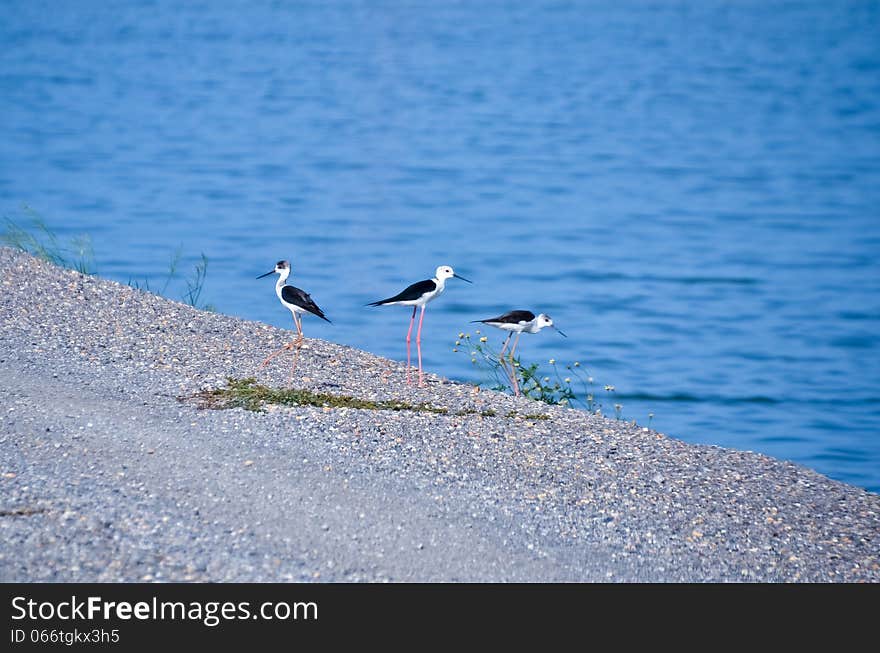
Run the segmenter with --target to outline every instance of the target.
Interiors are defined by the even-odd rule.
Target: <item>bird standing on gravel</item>
[[[417,334],[418,369],[419,375],[419,386],[424,387],[421,350],[421,334],[426,305],[444,291],[446,280],[453,277],[472,283],[454,272],[453,268],[449,266],[440,266],[436,268],[434,278],[417,282],[409,286],[395,296],[368,304],[370,306],[400,305],[413,306],[413,310],[409,327],[406,338],[407,356],[406,381],[410,385],[411,353],[411,335],[417,308],[421,307],[421,312]]]
[[[297,338],[266,358],[262,364],[264,368],[274,357],[295,347],[295,356],[288,383],[292,379],[297,363],[299,350],[304,338],[300,315],[309,313],[331,323],[324,313],[312,299],[310,295],[301,289],[291,285],[287,285],[286,281],[291,272],[291,266],[287,260],[278,261],[273,270],[257,277],[257,280],[273,274],[279,275],[276,285],[276,293],[282,305],[290,310],[298,333]]]
[[[519,392],[514,363],[514,355],[521,333],[535,334],[545,327],[551,327],[564,337],[566,337],[564,333],[555,326],[552,319],[547,315],[543,313],[536,316],[531,311],[523,310],[513,310],[494,318],[472,321],[478,323],[482,323],[509,332],[499,355],[499,360],[510,376],[515,394],[519,396]],[[510,371],[506,369],[504,353],[514,333],[518,334],[509,353]]]

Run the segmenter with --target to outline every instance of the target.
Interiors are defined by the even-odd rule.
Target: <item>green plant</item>
[[[154,294],[164,295],[170,283],[177,275],[177,270],[182,254],[182,246],[180,246],[170,255],[169,266],[162,287]],[[153,292],[150,286],[149,279],[145,278],[142,282],[129,277],[128,285],[137,289],[149,292]]]
[[[4,217],[5,227],[0,239],[5,244],[62,267],[76,270],[84,274],[94,274],[94,254],[90,238],[85,235],[78,235],[63,241],[50,229],[42,217],[29,206],[25,205],[22,208],[24,223],[14,220],[8,216]]]
[[[206,277],[206,272],[208,264],[208,260],[204,253],[200,253],[200,259],[195,265],[191,276],[184,279],[185,289],[182,294],[182,300],[189,305],[202,310],[215,311],[215,307],[210,304],[198,305]],[[179,278],[178,270],[182,256],[182,247],[178,247],[170,256],[168,268],[160,289],[155,294],[166,296],[166,291],[173,280]],[[143,282],[129,278],[128,285],[147,292],[153,292],[150,286],[149,279],[144,278]]]
[[[519,357],[515,357],[512,362],[513,372],[518,375],[517,379],[521,392],[524,396],[550,404],[567,404],[577,398],[570,383],[559,378],[553,379],[549,376],[541,376],[538,363],[534,363],[527,365],[523,364]]]
[[[565,365],[564,377],[555,358],[548,359],[549,370],[542,371],[542,367],[537,363],[526,363],[517,355],[511,360],[507,354],[502,358],[499,351],[491,345],[487,336],[481,335],[481,330],[474,330],[476,338],[472,338],[470,333],[460,332],[455,342],[452,352],[468,354],[472,364],[481,372],[483,379],[477,383],[496,390],[513,392],[514,374],[521,393],[526,397],[549,404],[569,405],[582,404],[589,412],[601,414],[602,404],[595,399],[594,379],[578,361]],[[622,404],[615,404],[615,414],[619,420],[622,416]],[[615,390],[614,386],[606,385],[605,391],[612,394]]]
[[[453,352],[460,352],[469,353],[471,357],[471,363],[484,374],[484,379],[478,384],[495,390],[506,391],[510,386],[510,381],[508,373],[500,361],[499,354],[488,344],[488,340],[485,336],[479,337],[477,341],[472,341],[470,334],[461,332],[455,342]],[[475,334],[480,335],[480,330],[476,330]]]
[[[348,408],[360,410],[408,411],[459,416],[478,415],[482,417],[497,417],[497,412],[491,409],[484,410],[468,409],[452,411],[445,407],[423,403],[415,404],[398,400],[368,400],[346,395],[316,392],[307,389],[295,388],[284,389],[272,388],[257,383],[255,378],[236,379],[228,376],[226,387],[202,391],[186,399],[195,399],[200,408],[220,409],[241,408],[260,413],[265,405],[298,406],[308,406],[328,408]],[[507,418],[520,417],[531,420],[547,420],[550,416],[543,414],[529,414],[521,416],[514,412],[509,412]]]
[[[194,307],[198,307],[198,302],[201,295],[205,280],[208,260],[204,253],[201,253],[200,261],[195,264],[192,276],[185,279],[186,289],[184,296],[186,302]]]
[[[40,215],[29,206],[24,205],[21,210],[24,215],[22,220],[14,220],[8,216],[4,217],[5,227],[0,237],[0,242],[62,267],[73,269],[84,274],[95,274],[94,253],[90,237],[86,235],[73,236],[65,241],[59,238]],[[194,307],[211,311],[217,310],[213,305],[205,304],[198,306],[206,278],[208,260],[204,253],[200,253],[200,259],[195,265],[191,276],[184,279],[185,289],[182,294],[183,301]],[[180,276],[178,272],[182,255],[182,245],[174,251],[170,257],[168,269],[160,289],[155,293],[164,297],[172,281]],[[130,278],[127,285],[153,293],[148,279],[138,281]]]

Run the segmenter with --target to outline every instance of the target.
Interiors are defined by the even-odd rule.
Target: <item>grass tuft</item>
[[[47,224],[43,218],[31,207],[24,205],[22,209],[23,219],[15,220],[9,217],[4,217],[4,227],[0,237],[0,243],[30,254],[60,267],[75,270],[83,274],[90,275],[96,274],[94,255],[91,239],[86,235],[73,236],[65,240],[61,239]],[[207,273],[208,259],[202,252],[200,258],[195,264],[191,275],[183,280],[186,287],[181,300],[195,308],[215,312],[217,308],[210,304],[199,304]],[[155,294],[165,296],[170,283],[179,276],[178,268],[182,257],[182,247],[179,247],[171,256],[167,273],[161,287]],[[148,278],[141,282],[130,278],[127,284],[137,289],[152,292]]]
[[[94,253],[89,237],[82,235],[69,238],[66,242],[61,240],[48,226],[43,218],[29,206],[25,205],[21,208],[24,215],[24,222],[19,222],[8,217],[4,218],[5,226],[0,238],[0,242],[58,266],[75,270],[83,274],[94,274]]]
[[[264,411],[264,405],[297,406],[307,406],[333,408],[349,408],[361,410],[388,411],[407,411],[459,416],[478,415],[485,417],[493,417],[498,414],[492,409],[483,410],[467,409],[453,412],[446,408],[423,403],[417,404],[396,400],[388,400],[374,401],[350,396],[319,392],[298,388],[285,389],[268,387],[257,383],[254,377],[239,379],[227,377],[227,387],[202,391],[193,396],[200,408],[217,410],[237,408],[258,412]],[[526,416],[531,419],[549,419],[548,415]]]

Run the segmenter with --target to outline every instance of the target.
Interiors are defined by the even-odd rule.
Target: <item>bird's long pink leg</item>
[[[511,381],[511,386],[515,385],[515,379],[512,370],[508,369],[504,356],[504,354],[512,336],[514,332],[509,332],[508,336],[504,342],[502,349],[499,354],[499,361]]]
[[[520,395],[516,373],[516,367],[514,363],[514,355],[521,333],[518,333],[510,352],[509,356],[510,356],[512,375],[514,386],[515,397]]]
[[[412,382],[410,381],[411,359],[411,334],[415,318],[416,312],[416,307],[414,306],[409,327],[406,338],[407,352],[407,360],[406,377],[406,381],[408,385]]]
[[[499,359],[503,361],[503,355],[513,334],[513,332],[509,332],[508,336],[504,342],[502,349],[499,355]]]
[[[421,337],[422,325],[425,313],[426,306],[422,306],[417,334],[418,369],[419,373],[419,386],[424,387],[423,373],[422,368],[421,341]]]
[[[292,343],[291,343],[295,350],[294,360],[288,380],[288,386],[292,382],[298,361],[299,352],[304,338],[302,329],[301,318],[298,318],[296,313],[292,312],[295,325],[297,329],[298,335],[297,339]]]
[[[294,347],[294,340],[289,343],[285,344],[282,348],[271,354],[264,360],[261,367],[266,367],[270,361],[282,353],[288,351]],[[294,313],[294,321],[296,326],[296,319]],[[297,327],[299,329],[298,324]]]
[[[298,348],[302,346],[304,335],[302,327],[302,318],[295,313],[293,313],[295,325],[296,325],[298,333],[298,337],[294,343],[294,345]]]
[[[270,361],[285,351],[287,351],[293,348],[293,343],[286,343],[282,348],[271,354],[263,361],[261,367],[266,367]]]

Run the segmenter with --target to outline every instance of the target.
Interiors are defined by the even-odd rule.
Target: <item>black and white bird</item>
[[[494,318],[472,321],[476,323],[481,323],[509,332],[498,358],[503,364],[505,361],[504,354],[512,336],[515,332],[517,335],[509,354],[509,360],[511,365],[510,374],[515,394],[519,395],[519,389],[513,363],[515,351],[522,333],[536,334],[545,327],[551,327],[564,337],[567,336],[553,324],[553,320],[547,315],[543,313],[536,315],[530,311],[524,310],[513,310]]]
[[[442,293],[445,289],[446,280],[453,277],[469,283],[473,282],[455,273],[451,266],[440,266],[436,268],[434,278],[417,282],[409,286],[395,296],[368,304],[368,306],[376,306],[397,305],[412,306],[413,310],[409,327],[406,338],[407,352],[407,369],[406,378],[408,385],[410,381],[411,357],[411,335],[417,308],[421,307],[421,312],[417,334],[418,369],[419,375],[419,386],[424,386],[421,351],[421,334],[426,305]]]
[[[312,299],[310,295],[301,289],[291,285],[287,285],[286,281],[291,272],[290,262],[282,260],[277,262],[273,270],[256,277],[260,279],[273,274],[279,275],[276,285],[276,293],[281,304],[290,310],[298,333],[297,338],[269,356],[262,364],[264,368],[274,357],[295,347],[297,356],[303,341],[302,319],[301,315],[308,313],[316,316],[330,323],[331,322],[320,308]],[[296,367],[297,357],[295,357],[290,377],[292,377]]]

